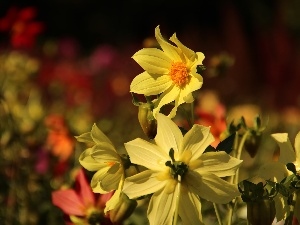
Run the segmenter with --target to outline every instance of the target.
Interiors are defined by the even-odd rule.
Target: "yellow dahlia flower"
[[[179,215],[183,225],[197,225],[202,224],[200,197],[213,202],[222,204],[227,203],[240,194],[236,186],[225,181],[222,177],[231,176],[235,174],[236,170],[240,165],[242,161],[232,157],[223,151],[203,153],[205,150],[214,139],[208,127],[195,125],[183,136],[180,130],[174,122],[163,114],[159,113],[157,117],[158,128],[155,143],[151,143],[138,138],[125,144],[126,149],[130,157],[132,163],[144,166],[149,169],[125,179],[123,192],[131,199],[150,194],[153,194],[150,201],[147,213],[150,225],[168,225],[172,224],[173,218]]]
[[[77,141],[86,143],[92,145],[92,147],[88,148],[80,154],[79,160],[80,164],[86,169],[90,171],[96,171],[92,178],[91,182],[91,186],[94,192],[104,194],[116,190],[112,197],[106,204],[105,212],[109,211],[115,207],[119,201],[119,196],[120,196],[124,181],[124,170],[122,160],[112,143],[106,135],[94,124],[91,131],[76,137]]]
[[[191,103],[193,100],[192,92],[201,88],[203,81],[202,76],[197,73],[197,66],[202,64],[204,58],[204,54],[200,52],[196,53],[182,44],[174,34],[170,39],[176,46],[173,45],[164,40],[160,32],[159,25],[155,30],[155,36],[162,50],[155,48],[145,48],[135,53],[132,57],[145,71],[134,78],[130,86],[130,91],[139,94],[143,94],[147,96],[161,94],[156,102],[153,112],[154,116],[159,112],[162,106],[175,101],[175,105],[170,113],[169,117],[173,117],[176,115],[177,107],[183,103]]]

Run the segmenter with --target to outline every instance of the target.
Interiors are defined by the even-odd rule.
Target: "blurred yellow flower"
[[[177,212],[181,219],[183,225],[197,225],[202,224],[201,208],[200,197],[213,202],[222,204],[227,203],[240,194],[236,186],[225,181],[221,177],[231,176],[235,174],[236,170],[240,165],[242,161],[232,157],[223,151],[203,153],[205,150],[214,139],[208,127],[195,125],[183,136],[177,125],[169,118],[164,115],[159,113],[157,116],[158,129],[155,139],[155,144],[145,141],[139,138],[125,144],[126,149],[130,157],[132,163],[144,166],[149,169],[125,179],[123,192],[130,198],[136,198],[153,193],[147,212],[150,225],[155,225],[172,224],[173,216],[177,217]]]
[[[117,205],[123,184],[124,178],[124,172],[122,160],[112,143],[104,133],[94,124],[91,131],[76,137],[77,141],[86,143],[92,145],[92,147],[88,148],[80,155],[79,160],[80,164],[86,169],[90,171],[97,171],[92,178],[91,182],[91,186],[94,192],[104,194],[116,190],[114,194],[110,200],[106,204],[105,212],[106,212],[112,209]]]
[[[280,148],[280,154],[279,158],[277,162],[268,162],[261,166],[258,172],[258,175],[266,180],[270,180],[279,182],[293,173],[287,169],[285,164],[292,163],[296,166],[296,170],[299,175],[300,173],[300,133],[299,131],[295,138],[294,149],[290,141],[287,133],[277,133],[271,135],[275,140]],[[278,221],[286,218],[290,214],[289,206],[287,202],[287,198],[279,194],[275,197],[276,217]],[[295,192],[297,195],[294,208],[294,214],[296,218],[300,221],[300,192],[299,190]]]
[[[155,48],[145,48],[135,53],[132,57],[145,71],[134,78],[130,86],[130,91],[139,94],[143,94],[147,96],[161,94],[156,102],[154,110],[153,109],[154,117],[160,111],[161,107],[174,101],[175,101],[175,105],[169,115],[171,118],[176,115],[177,107],[185,102],[189,103],[193,102],[192,92],[201,88],[203,81],[202,76],[197,73],[197,66],[202,64],[204,58],[204,54],[200,52],[196,53],[182,44],[174,33],[170,40],[177,45],[176,46],[172,45],[163,39],[158,25],[155,30],[155,36],[162,50]]]

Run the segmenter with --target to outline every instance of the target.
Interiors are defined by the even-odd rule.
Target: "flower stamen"
[[[189,76],[189,72],[187,68],[185,63],[181,62],[172,62],[171,67],[169,73],[170,77],[175,84],[180,87],[184,86],[185,84],[189,82],[190,77]]]
[[[113,161],[109,162],[106,162],[106,164],[110,167],[111,167],[117,163]]]
[[[170,167],[170,175],[174,178],[172,179],[178,180],[179,176],[180,177],[182,178],[187,171],[188,169],[188,165],[181,161],[175,161],[174,156],[174,152],[173,148],[171,148],[169,154],[170,157],[172,161],[168,161],[164,164],[169,167]]]

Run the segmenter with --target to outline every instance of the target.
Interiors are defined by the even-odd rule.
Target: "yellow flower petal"
[[[203,163],[201,167],[201,168],[195,170],[201,174],[201,173],[205,173],[210,172],[218,176],[218,177],[222,177],[231,176],[235,174],[238,167],[241,165],[242,161],[236,158],[232,157],[225,152],[224,151],[221,151],[217,152],[209,152],[205,153],[200,156],[200,161],[201,159]]]
[[[288,175],[288,171],[285,165],[286,164],[284,164],[280,162],[266,162],[268,163],[264,163],[259,169],[257,173],[258,176],[266,180],[272,179],[271,180],[279,182]]]
[[[158,114],[157,117],[157,124],[158,122],[157,129],[157,134],[155,138],[155,141],[158,146],[163,150],[164,150],[167,155],[169,155],[170,150],[172,147],[175,152],[175,153],[179,151],[179,148],[181,143],[183,139],[183,136],[180,130],[176,124],[169,118],[162,114]]]
[[[199,158],[208,146],[214,141],[214,137],[213,136],[210,132],[210,128],[208,127],[203,126],[199,125],[194,125],[185,135],[183,139],[183,142],[181,147],[181,151],[188,149],[192,152],[192,156],[191,160],[195,160]]]
[[[96,143],[107,142],[111,144],[112,146],[112,144],[108,137],[98,128],[96,124],[93,124],[91,132],[91,136],[94,142]]]
[[[300,133],[299,131],[295,138],[295,143],[294,143],[296,158],[296,162],[298,167],[300,167]]]
[[[161,181],[157,179],[158,173],[160,173],[155,171],[149,170],[147,170],[132,176],[125,179],[123,191],[129,198],[136,198],[141,196],[150,194],[160,190],[161,189],[163,189],[167,182],[167,180]]]
[[[174,101],[178,96],[180,92],[180,89],[176,86],[174,84],[171,86],[160,95],[158,99],[155,103],[156,106],[155,107],[153,111],[154,118],[155,116],[156,118],[156,114],[160,112],[161,107],[169,103]]]
[[[91,186],[93,190],[93,192],[98,193],[105,194],[109,192],[109,191],[103,189],[100,185],[100,181],[102,180],[109,168],[110,167],[105,167],[103,168],[98,170],[93,176],[91,182]]]
[[[101,176],[100,185],[101,189],[102,189],[109,192],[117,189],[121,180],[123,179],[124,173],[122,166],[118,163],[112,165],[102,177]]]
[[[106,208],[105,206],[104,212],[105,214],[109,211],[115,208],[119,202],[121,194],[121,191],[123,187],[124,182],[125,181],[121,180],[117,189],[114,193],[112,197],[111,197],[109,201],[106,202]]]
[[[106,163],[115,162],[121,162],[121,160],[118,154],[114,148],[110,143],[104,142],[102,142],[98,144],[93,146],[92,150],[90,153],[96,162],[101,163],[105,163],[107,166],[108,164]]]
[[[163,50],[164,52],[168,57],[174,61],[181,61],[181,57],[179,56],[177,48],[166,41],[162,36],[160,32],[160,29],[158,25],[155,30],[155,36],[159,44]]]
[[[175,211],[176,201],[176,197],[178,193],[178,189],[176,187],[175,189],[175,193],[166,194],[164,190],[163,189],[153,194],[150,201],[147,213],[150,224],[151,225],[157,225],[161,224],[166,225],[172,225],[173,216]]]
[[[170,40],[178,46],[186,57],[189,59],[187,60],[194,61],[197,55],[195,54],[196,53],[181,43],[178,39],[176,35],[176,33],[171,36]]]
[[[141,50],[134,54],[132,58],[145,70],[150,74],[168,74],[171,64],[172,60],[165,55],[162,50],[157,49],[145,48]]]
[[[132,141],[125,143],[125,147],[130,157],[131,162],[135,164],[138,164],[153,170],[159,170],[165,163],[169,157],[169,155],[165,152],[161,151],[161,149],[156,145],[148,142],[139,138]]]
[[[186,174],[185,180],[187,184],[188,189],[192,192],[209,201],[214,202],[220,204],[225,204],[229,202],[236,197],[240,195],[240,193],[236,186],[237,185],[231,184],[229,183],[215,175],[211,173],[203,174],[201,174],[201,175],[194,171],[188,171],[190,172]]]
[[[280,220],[286,219],[287,215],[291,214],[290,213],[290,207],[288,203],[287,202],[287,198],[283,196],[279,193],[274,197],[274,198],[276,213],[276,217],[277,221],[282,221]]]
[[[91,155],[91,154],[93,151],[93,149],[91,148],[89,148],[84,151],[83,151],[79,157],[79,161],[82,166],[86,169],[90,171],[96,171],[103,168],[103,167],[107,167],[106,166],[105,164],[101,164],[94,159]]]
[[[203,225],[202,219],[201,206],[200,199],[193,193],[185,191],[182,191],[180,194],[179,211],[179,215],[182,220],[182,224],[185,225]]]
[[[156,95],[161,93],[168,89],[172,84],[172,82],[169,76],[167,75],[159,75],[153,76],[146,72],[143,72],[134,78],[130,86],[130,91],[139,94],[143,94],[147,96],[152,95]]]
[[[294,151],[290,141],[287,133],[276,133],[278,134],[273,134],[271,135],[276,141],[280,148],[280,151],[279,162],[284,163],[282,164],[292,163],[296,161],[296,155]]]
[[[94,142],[91,136],[91,132],[87,132],[78,136],[75,136],[75,138],[76,138],[78,142],[90,143],[94,143]]]

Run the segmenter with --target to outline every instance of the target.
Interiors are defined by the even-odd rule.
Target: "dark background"
[[[299,84],[300,63],[299,45],[300,23],[300,4],[297,0],[285,1],[252,0],[246,1],[223,1],[219,0],[207,1],[182,1],[160,0],[144,1],[132,0],[124,1],[74,0],[13,1],[0,1],[0,15],[4,15],[7,9],[13,5],[22,7],[29,6],[36,6],[38,10],[38,19],[45,23],[46,29],[42,36],[46,38],[58,38],[73,37],[80,43],[82,54],[88,53],[101,43],[106,43],[123,49],[130,44],[134,43],[137,47],[141,47],[144,39],[148,37],[154,37],[154,28],[160,24],[162,35],[169,38],[175,31],[180,40],[193,50],[204,52],[207,61],[212,55],[225,51],[232,55],[235,59],[235,64],[229,72],[231,78],[215,79],[207,79],[204,88],[216,88],[227,104],[237,104],[245,102],[250,102],[270,107],[280,108],[284,106],[299,106]]]

